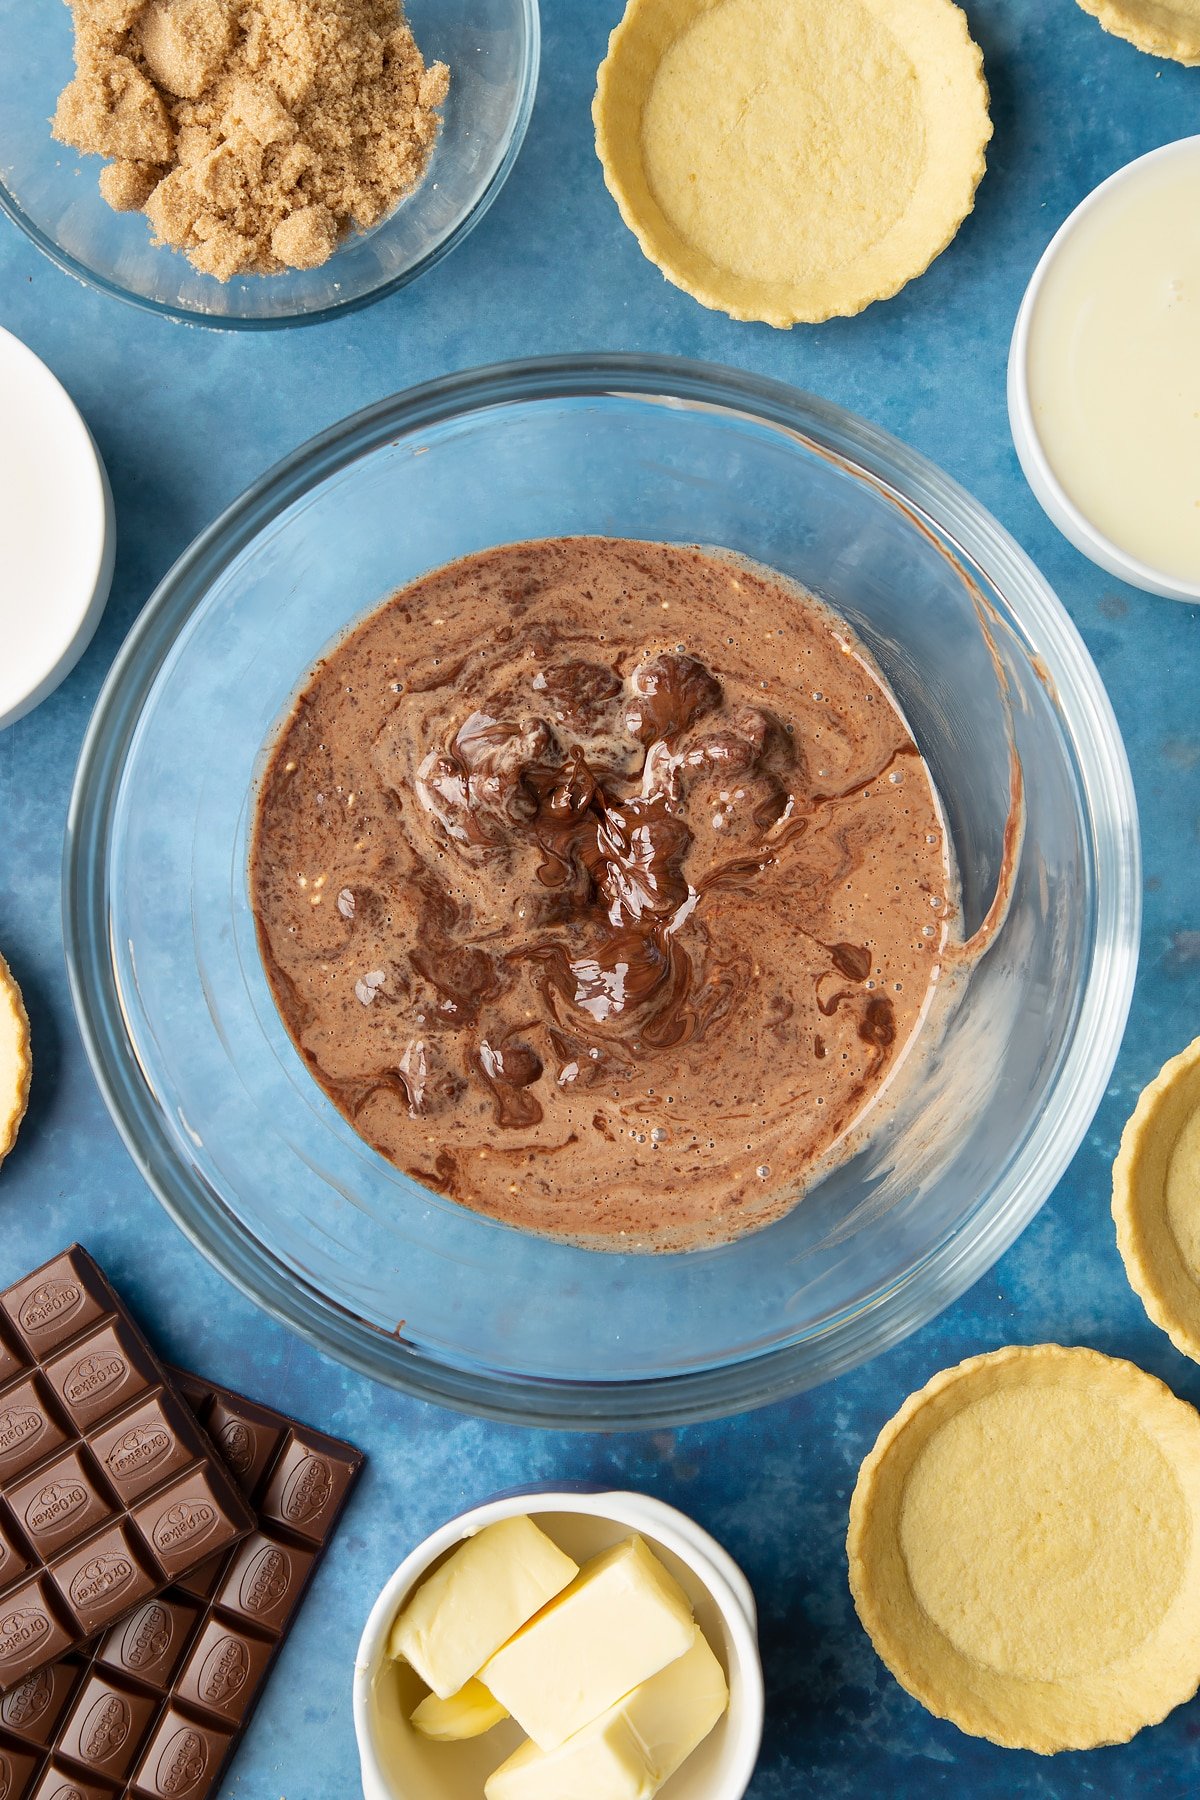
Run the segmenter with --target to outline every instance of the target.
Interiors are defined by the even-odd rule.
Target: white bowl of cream
[[[1200,135],[1165,145],[1118,170],[1086,197],[1057,231],[1034,272],[1018,314],[1008,367],[1008,403],[1014,441],[1025,475],[1045,511],[1068,539],[1098,566],[1141,589],[1187,602],[1200,596]]]
[[[686,1591],[698,1623],[723,1666],[729,1689],[729,1708],[712,1733],[662,1789],[662,1800],[741,1800],[753,1774],[762,1734],[764,1697],[753,1594],[744,1575],[725,1550],[687,1515],[649,1496],[620,1491],[579,1492],[537,1489],[496,1498],[451,1520],[414,1549],[386,1584],[367,1621],[355,1660],[353,1702],[365,1800],[481,1800],[486,1775],[515,1747],[520,1735],[510,1721],[483,1738],[452,1745],[428,1741],[409,1725],[409,1716],[422,1688],[412,1671],[388,1657],[388,1641],[395,1618],[424,1577],[466,1539],[499,1520],[527,1514],[576,1560],[595,1554],[636,1531]]]

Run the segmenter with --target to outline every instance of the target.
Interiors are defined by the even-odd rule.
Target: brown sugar
[[[426,66],[396,0],[73,0],[76,76],[61,94],[52,128],[58,140],[110,159],[100,178],[101,195],[117,211],[145,210],[159,241],[183,250],[197,268],[222,280],[238,274],[314,268],[328,259],[347,230],[373,227],[421,180],[434,145],[450,75],[444,63]]]

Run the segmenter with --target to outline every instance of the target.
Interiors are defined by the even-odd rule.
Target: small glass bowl
[[[104,292],[169,317],[222,328],[268,329],[304,323],[362,306],[412,281],[451,250],[481,218],[503,185],[521,147],[536,93],[540,40],[538,0],[406,0],[405,12],[426,62],[445,60],[452,74],[439,138],[422,182],[392,213],[367,233],[351,233],[327,263],[313,270],[234,278],[224,284],[195,270],[181,251],[156,246],[144,215],[114,213],[101,197],[97,181],[103,162],[55,142],[49,129],[59,93],[73,75],[71,12],[56,0],[0,0],[0,208],[62,269]]]
[[[1039,1209],[1081,1141],[1111,1072],[1133,988],[1140,917],[1140,857],[1132,780],[1110,704],[1080,638],[1042,576],[988,514],[924,459],[840,409],[765,379],[675,360],[592,355],[457,374],[377,404],[313,441],[257,483],[193,544],[143,610],[102,691],[81,758],[68,824],[64,932],[77,1012],[97,1078],[139,1168],[193,1242],[262,1305],[356,1368],[427,1398],[523,1423],[626,1428],[732,1412],[820,1381],[898,1341],[977,1279]],[[266,744],[299,679],[343,627],[426,570],[495,544],[578,532],[720,545],[783,572],[825,598],[863,637],[899,698],[938,785],[956,857],[968,932],[987,916],[1007,855],[1017,854],[1011,904],[939,1041],[863,1144],[774,1226],[712,1249],[655,1257],[594,1252],[516,1232],[423,1188],[370,1149],[315,1084],[279,1020],[257,951],[246,874],[252,784]],[[1025,774],[1024,840],[1010,840],[1010,748]]]

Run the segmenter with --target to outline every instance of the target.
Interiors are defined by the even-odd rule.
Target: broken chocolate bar
[[[76,1245],[0,1294],[0,1693],[10,1688],[246,1535],[254,1519],[209,1439],[89,1253]]]
[[[257,1528],[249,1537],[217,1554],[165,1592],[144,1602],[96,1642],[29,1676],[0,1699],[0,1800],[209,1800],[215,1793],[363,1463],[360,1452],[269,1409],[175,1371],[177,1385],[224,1452],[231,1474],[256,1513]]]

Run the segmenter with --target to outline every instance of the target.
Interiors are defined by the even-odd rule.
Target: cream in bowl
[[[1167,145],[1120,169],[1083,201],[1056,234],[1033,275],[1018,317],[1009,364],[1009,409],[1017,453],[1038,500],[1066,536],[1096,564],[1139,588],[1184,600],[1200,598],[1200,218],[1194,201],[1200,180],[1200,136]]]
[[[504,1497],[451,1521],[415,1550],[384,1589],[367,1623],[356,1664],[354,1702],[366,1800],[555,1800],[579,1792],[604,1800],[740,1800],[754,1769],[762,1725],[763,1698],[752,1595],[742,1573],[715,1541],[672,1507],[633,1493],[539,1493]]]

